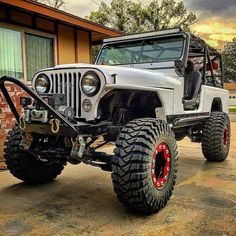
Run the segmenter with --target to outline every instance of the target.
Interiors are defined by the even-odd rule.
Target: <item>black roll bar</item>
[[[0,78],[0,90],[5,98],[13,114],[17,121],[18,124],[19,122],[20,116],[8,92],[5,86],[5,82],[10,82],[19,86],[20,87],[29,95],[35,100],[43,107],[47,110],[49,111],[49,113],[65,124],[70,127],[72,131],[77,137],[77,130],[74,125],[70,122],[64,117],[59,113],[57,112],[50,106],[36,93],[30,88],[24,84],[24,83],[19,80],[12,77],[6,76],[4,76]]]

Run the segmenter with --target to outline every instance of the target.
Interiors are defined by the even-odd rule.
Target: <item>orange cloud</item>
[[[232,40],[236,35],[234,34],[227,34],[229,35],[225,34],[221,34],[217,33],[219,34],[213,34],[209,35],[209,39],[215,40],[217,41],[221,40],[219,41],[232,41]]]
[[[210,17],[212,18],[205,19],[199,22],[192,26],[192,30],[195,32],[204,39],[208,43],[212,46],[218,48],[223,48],[226,43],[230,41],[235,37],[236,37],[236,18],[235,20],[231,19],[231,21],[226,21],[220,18],[214,17]]]

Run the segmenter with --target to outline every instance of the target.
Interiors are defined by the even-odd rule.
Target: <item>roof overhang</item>
[[[51,7],[45,5],[40,3],[34,2],[30,0],[0,0],[0,3],[3,3],[12,7],[13,7],[29,12],[33,14],[39,15],[49,19],[76,27],[92,32],[92,41],[94,42],[98,42],[104,39],[104,38],[111,37],[120,36],[122,33],[113,29],[104,26],[90,21],[71,14]]]

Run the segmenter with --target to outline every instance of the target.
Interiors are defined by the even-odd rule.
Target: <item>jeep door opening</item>
[[[114,190],[122,203],[130,208],[143,213],[153,213],[158,211],[168,203],[176,182],[178,164],[177,141],[187,136],[194,142],[201,143],[204,157],[209,161],[221,162],[227,158],[230,146],[230,121],[228,115],[228,91],[223,89],[224,76],[222,59],[220,53],[192,34],[178,28],[167,30],[115,37],[104,40],[103,45],[94,65],[86,64],[59,65],[54,67],[40,70],[32,78],[32,89],[19,80],[5,76],[0,79],[0,89],[16,119],[16,124],[10,131],[5,143],[4,156],[8,168],[14,176],[30,184],[39,184],[48,182],[59,176],[67,162],[74,164],[84,163],[100,167],[104,170],[111,171]],[[23,115],[18,113],[6,88],[6,82],[14,83],[29,95],[20,97]],[[114,156],[96,150],[109,142],[115,142]]]

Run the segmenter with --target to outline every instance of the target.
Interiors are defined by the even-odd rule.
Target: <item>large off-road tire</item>
[[[220,162],[224,161],[227,157],[229,152],[230,144],[230,137],[231,133],[230,126],[230,120],[228,114],[221,112],[212,112],[210,118],[203,124],[202,139],[202,151],[205,158],[209,161],[216,162]]]
[[[178,159],[177,152],[177,146],[173,131],[171,129],[166,122],[150,118],[145,118],[141,119],[137,119],[130,122],[122,129],[116,142],[115,153],[116,157],[113,164],[113,170],[112,177],[114,189],[119,200],[126,206],[139,212],[150,214],[158,211],[165,206],[171,195],[176,182],[177,172],[177,163]]]
[[[11,174],[17,178],[26,182],[27,183],[35,185],[36,184],[41,184],[46,183],[51,181],[59,175],[63,170],[66,163],[65,161],[59,160],[53,162],[51,161],[43,161],[37,158],[33,155],[25,151],[22,151],[19,145],[22,139],[21,131],[16,125],[11,131],[10,129],[7,139],[5,143],[4,156],[5,162]]]

